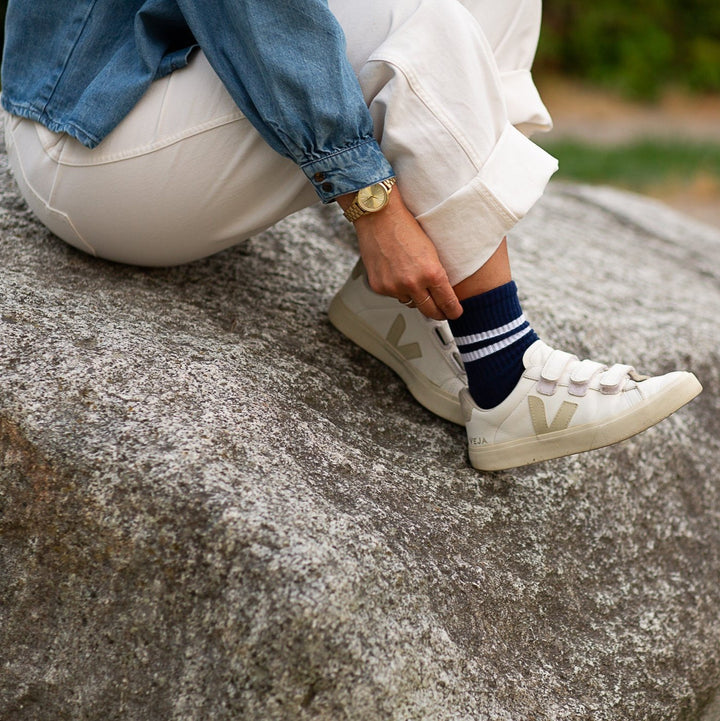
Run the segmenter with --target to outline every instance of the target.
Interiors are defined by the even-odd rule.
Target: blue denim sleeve
[[[312,183],[323,202],[391,176],[393,171],[372,135],[372,121],[356,77],[346,57],[344,32],[323,0],[176,0],[185,19],[211,64],[242,111],[271,147],[297,163]]]

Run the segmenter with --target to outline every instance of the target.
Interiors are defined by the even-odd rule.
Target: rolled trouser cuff
[[[500,79],[507,111],[508,121],[526,135],[536,132],[548,131],[552,129],[552,119],[539,94],[529,70],[517,70],[509,72],[501,72]]]
[[[488,260],[508,232],[530,209],[541,196],[551,176],[557,169],[557,160],[536,145],[515,128],[508,124],[487,160],[472,180],[435,207],[416,218],[435,244],[441,261],[453,286],[470,276]]]

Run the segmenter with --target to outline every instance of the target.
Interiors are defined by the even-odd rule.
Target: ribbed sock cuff
[[[526,349],[538,338],[523,315],[518,297],[516,284],[512,281],[488,292],[461,301],[465,313],[458,319],[449,322],[467,373],[469,390],[476,403],[483,408],[491,408],[503,401],[516,385],[523,371],[522,358]]]
[[[455,338],[468,336],[501,327],[511,320],[520,316],[522,311],[518,298],[517,287],[514,281],[509,282],[487,292],[461,301],[464,312],[458,319],[448,321]]]

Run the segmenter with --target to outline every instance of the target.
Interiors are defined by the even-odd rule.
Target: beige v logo
[[[406,321],[400,313],[393,323],[386,337],[387,340],[402,354],[405,359],[410,360],[416,359],[422,357],[422,352],[419,344],[415,342],[399,346],[400,340],[406,329]]]
[[[536,396],[529,396],[528,399],[532,423],[536,434],[539,435],[557,431],[564,430],[568,427],[574,414],[577,410],[578,404],[568,402],[564,401],[561,406],[550,425],[548,425],[544,402],[542,399]]]

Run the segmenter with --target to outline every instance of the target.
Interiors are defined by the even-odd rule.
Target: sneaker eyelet
[[[442,332],[441,327],[435,327],[434,332],[435,330],[435,333],[444,347],[450,345],[451,341],[445,338]]]

